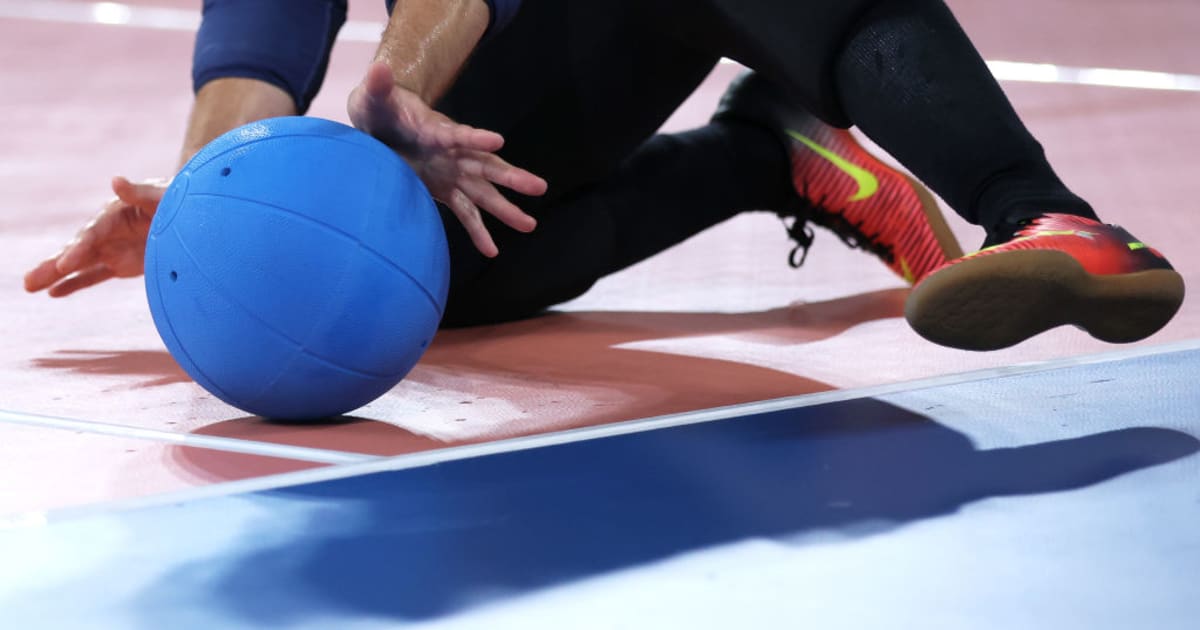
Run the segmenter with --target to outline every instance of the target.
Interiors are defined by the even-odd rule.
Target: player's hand
[[[134,277],[142,275],[145,249],[152,218],[167,187],[167,180],[149,180],[134,184],[121,176],[112,180],[112,188],[116,196],[57,254],[45,260],[27,273],[24,279],[25,289],[31,293],[47,289],[50,297],[61,297],[110,279]]]
[[[545,193],[548,184],[538,176],[508,163],[495,154],[503,145],[504,139],[497,133],[460,124],[431,108],[416,94],[395,85],[390,68],[380,61],[370,66],[362,83],[351,93],[348,104],[348,115],[356,127],[372,135],[397,151],[422,179],[433,197],[450,208],[466,229],[476,247],[486,256],[494,256],[499,252],[482,219],[481,208],[517,231],[530,232],[537,226],[535,219],[507,200],[497,189],[498,185],[526,195],[538,196]]]

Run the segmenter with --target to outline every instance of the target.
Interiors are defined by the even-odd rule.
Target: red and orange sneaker
[[[801,266],[815,237],[808,221],[832,230],[850,247],[861,248],[878,256],[891,270],[912,285],[948,261],[963,255],[933,196],[922,185],[872,156],[848,131],[828,126],[807,112],[788,104],[774,86],[752,71],[735,79],[722,99],[714,119],[735,119],[765,127],[782,137],[791,158],[793,181],[799,199],[793,207],[775,210],[783,219],[789,235],[798,243],[788,258],[793,268]]]
[[[1183,279],[1158,251],[1137,240],[1122,228],[1071,215],[1045,214],[1024,224],[1009,241],[976,252],[945,265],[916,286],[906,302],[906,319],[917,333],[938,344],[968,350],[990,350],[1008,347],[1049,329],[1064,325],[1076,325],[1103,342],[1122,343],[1137,341],[1157,332],[1176,314],[1184,297]]]

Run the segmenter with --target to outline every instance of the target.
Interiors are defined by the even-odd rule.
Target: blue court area
[[[282,477],[281,481],[335,477],[260,491],[85,513],[50,515],[0,531],[0,628],[387,628],[406,625],[445,628],[1196,628],[1200,605],[1200,349],[1176,350],[1132,358],[1076,362],[1029,371],[815,404],[806,397],[749,408],[758,413],[624,425],[628,433],[591,438],[586,430],[545,446],[515,441],[482,455],[450,450],[424,466],[418,456]]]

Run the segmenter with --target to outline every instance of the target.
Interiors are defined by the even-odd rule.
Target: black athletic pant
[[[444,324],[450,327],[527,317],[583,293],[599,278],[640,261],[742,211],[781,208],[793,197],[784,145],[770,130],[739,122],[718,122],[683,134],[653,135],[723,56],[734,58],[772,80],[801,106],[839,127],[856,123],[970,220],[996,229],[1014,206],[1045,207],[1045,199],[1087,207],[1063,188],[941,0],[610,0],[606,2],[527,0],[511,26],[482,46],[438,107],[456,120],[503,133],[508,141],[500,155],[550,181],[546,197],[513,199],[540,220],[532,234],[519,234],[493,220],[488,223],[502,253],[490,261],[476,252],[455,217],[444,211],[452,258],[451,289]],[[946,116],[958,118],[957,135],[947,133]]]

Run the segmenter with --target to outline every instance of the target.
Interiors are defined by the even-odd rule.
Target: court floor
[[[285,426],[246,416],[207,395],[174,364],[153,330],[140,281],[119,281],[57,302],[21,291],[23,270],[55,251],[103,201],[109,176],[169,176],[190,102],[189,60],[197,3],[190,0],[0,0],[0,252],[0,330],[0,553],[0,627],[75,628],[209,627],[376,628],[410,623],[440,627],[950,627],[1186,628],[1200,613],[1200,392],[1200,312],[1193,296],[1168,328],[1138,345],[1111,347],[1072,329],[1057,330],[1000,353],[967,353],[932,346],[908,330],[901,316],[906,288],[877,262],[822,233],[802,270],[787,268],[788,239],[773,216],[746,214],[608,279],[549,316],[517,323],[443,332],[405,383],[337,424]],[[1102,214],[1165,252],[1190,284],[1197,282],[1199,225],[1192,210],[1200,140],[1200,6],[1190,0],[1018,0],[1001,7],[983,0],[949,1],[1063,177]],[[344,98],[371,54],[384,3],[358,0],[312,114],[344,121]],[[671,130],[702,124],[737,67],[723,64],[666,126]],[[951,215],[952,228],[968,250],[978,245],[978,231]]]
[[[657,628],[661,627],[1192,628],[1200,607],[1197,591],[1200,447],[1199,342],[1178,347],[989,375],[978,374],[884,390],[797,398],[378,460],[127,504],[78,510],[19,525],[0,537],[0,615],[8,627],[384,628],[409,623],[430,627]],[[1152,392],[1148,400],[1133,401],[1127,391]]]

